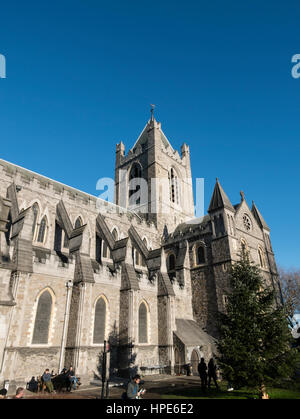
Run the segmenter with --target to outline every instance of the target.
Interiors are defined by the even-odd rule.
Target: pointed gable
[[[208,212],[211,212],[222,208],[226,208],[232,211],[232,212],[236,212],[235,211],[230,201],[219,182],[217,178],[216,183],[210,203],[209,207]]]
[[[260,227],[266,230],[270,231],[270,228],[269,228],[261,214],[257,208],[253,200],[252,202],[252,207],[251,211],[253,215],[258,223]]]

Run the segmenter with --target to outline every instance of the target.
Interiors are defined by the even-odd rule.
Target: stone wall
[[[220,210],[217,215],[224,214],[225,230],[215,236],[211,216],[206,216],[203,222],[176,229],[162,242],[163,225],[168,225],[170,231],[191,214],[192,203],[189,199],[189,186],[184,199],[187,203],[185,210],[171,205],[171,216],[160,214],[150,220],[125,209],[101,202],[99,210],[97,198],[6,162],[0,161],[0,197],[6,197],[8,187],[16,193],[11,195],[11,214],[16,218],[12,240],[4,240],[2,228],[0,248],[5,257],[0,264],[0,382],[6,379],[15,380],[23,384],[33,376],[39,375],[47,368],[57,371],[62,357],[64,367],[72,365],[85,383],[100,375],[99,365],[104,347],[102,343],[95,344],[93,339],[96,301],[102,297],[106,305],[105,337],[111,347],[111,374],[129,374],[139,371],[147,374],[157,372],[152,366],[167,365],[166,372],[172,372],[174,364],[174,345],[180,350],[185,363],[190,357],[193,347],[186,348],[173,333],[176,329],[176,319],[195,319],[200,326],[213,336],[217,336],[217,312],[224,309],[224,295],[229,289],[229,275],[231,264],[238,259],[242,239],[246,240],[253,261],[258,262],[258,245],[264,250],[267,262],[262,271],[267,283],[276,283],[276,266],[273,251],[266,248],[263,233],[245,201],[238,206],[234,215],[234,229],[230,233],[226,218],[226,211]],[[190,173],[188,149],[184,146],[181,157],[173,150],[163,150],[154,137],[151,148],[147,151],[142,148],[130,152],[123,162],[128,169],[135,160],[140,159],[146,178],[157,174],[159,178],[167,176],[167,170],[172,164],[183,178]],[[32,344],[32,339],[39,295],[46,290],[51,294],[53,303],[51,313],[48,344]],[[112,250],[114,256],[96,262],[96,234],[105,235],[100,227],[110,234],[116,228],[118,238],[109,240],[117,245]],[[71,240],[70,250],[63,248],[61,253],[54,248],[56,222],[62,222],[60,211],[64,212],[65,222],[69,225]],[[137,246],[136,234],[140,240],[147,239],[147,266],[135,266],[131,251]],[[147,343],[139,343],[139,309],[141,302],[147,306]],[[172,284],[167,274],[166,259],[169,251],[173,251],[176,256],[176,276]],[[199,266],[195,262],[195,246],[199,241],[205,246],[206,262]],[[37,232],[43,216],[47,217],[46,237],[43,243],[37,242]],[[33,231],[33,215],[31,208],[34,203],[38,204],[37,228]],[[250,216],[252,227],[250,231],[245,231],[243,219],[245,212]],[[160,190],[155,197],[157,206],[164,204],[163,195]],[[77,231],[74,225],[79,216],[85,226]],[[102,227],[96,222],[99,212],[103,215]],[[67,301],[68,289],[71,289],[69,311]],[[155,135],[162,135],[158,124]],[[136,233],[128,232],[131,226],[135,228]]]

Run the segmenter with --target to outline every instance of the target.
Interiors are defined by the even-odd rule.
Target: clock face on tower
[[[249,231],[251,230],[251,222],[249,216],[246,214],[244,214],[243,219],[243,223],[246,230]]]

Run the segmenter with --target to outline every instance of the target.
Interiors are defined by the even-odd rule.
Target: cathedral
[[[114,203],[108,202],[0,159],[0,385],[6,380],[23,386],[32,376],[39,376],[46,368],[56,371],[72,365],[83,382],[88,383],[101,375],[101,360],[105,340],[108,344],[111,376],[127,376],[135,371],[144,375],[161,373],[170,374],[180,373],[185,364],[191,364],[194,374],[201,356],[207,360],[216,352],[216,341],[218,337],[217,313],[225,309],[231,266],[239,257],[242,247],[248,250],[251,258],[259,267],[267,283],[278,290],[278,276],[270,238],[270,230],[255,203],[249,207],[242,191],[240,203],[232,204],[217,178],[206,216],[199,218],[195,217],[189,146],[183,143],[180,154],[174,149],[162,130],[161,125],[152,115],[133,147],[126,154],[123,142],[116,145]],[[148,183],[146,194],[143,182]]]

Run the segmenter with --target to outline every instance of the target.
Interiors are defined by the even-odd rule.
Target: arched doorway
[[[192,370],[193,375],[198,375],[198,371],[199,357],[198,352],[194,349],[192,352],[191,356],[191,360]]]

